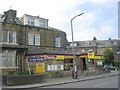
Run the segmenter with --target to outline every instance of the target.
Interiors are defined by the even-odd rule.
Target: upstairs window
[[[35,45],[40,45],[40,35],[39,34],[35,34]]]
[[[2,42],[11,43],[16,43],[16,32],[12,31],[3,31],[2,38]]]
[[[39,46],[40,44],[40,34],[38,34],[28,33],[28,45],[34,45]]]
[[[34,26],[35,22],[35,19],[32,17],[28,17],[28,25],[30,25]]]
[[[61,47],[61,38],[59,37],[55,37],[55,47]]]
[[[43,20],[39,20],[39,23],[40,27],[45,27],[45,21]]]
[[[75,42],[72,43],[71,41],[70,46],[77,46],[77,43]]]
[[[28,33],[28,45],[34,45],[34,34],[32,33]]]

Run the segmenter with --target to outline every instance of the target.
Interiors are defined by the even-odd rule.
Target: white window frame
[[[16,60],[16,51],[15,50],[4,50],[4,51],[3,50],[1,54],[2,54],[1,56],[2,56],[2,58],[0,59],[2,64],[0,67],[16,67],[15,60]],[[12,57],[8,55],[10,55],[10,52],[12,52]],[[9,61],[12,61],[11,65],[9,65]],[[4,55],[3,55],[3,52],[4,52]],[[3,57],[5,57],[3,58]],[[2,61],[2,60],[4,60]],[[12,59],[11,59],[12,58]]]
[[[2,34],[2,41],[3,43],[9,43],[9,44],[17,44],[17,39],[16,39],[17,37],[16,37],[16,32],[15,31],[6,31],[7,32],[7,35],[6,38],[7,38],[7,41],[3,41],[3,39],[4,37],[3,36],[4,36],[4,31],[2,32],[3,34]],[[11,32],[13,33],[11,34],[12,36],[10,37],[10,34]],[[10,42],[10,38],[12,40],[12,42]],[[12,39],[11,38],[12,38]]]
[[[40,44],[40,34],[35,34],[35,45],[39,46]]]
[[[40,34],[28,33],[28,45],[31,45],[40,46]]]
[[[35,18],[33,17],[28,17],[28,22],[27,20],[28,25],[30,25],[34,26],[35,24]]]
[[[28,45],[34,45],[34,34],[32,33],[28,33]]]

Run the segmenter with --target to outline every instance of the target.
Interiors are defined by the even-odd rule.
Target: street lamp
[[[85,13],[80,13],[82,14],[79,14],[75,16],[71,19],[71,28],[72,40],[72,47],[73,59],[73,65],[76,64],[75,61],[75,55],[74,46],[74,42],[73,29],[72,20],[73,20],[77,17],[83,15]]]

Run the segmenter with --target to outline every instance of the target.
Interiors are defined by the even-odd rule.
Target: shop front
[[[64,55],[54,55],[48,54],[50,55],[44,55],[45,59],[46,69],[46,71],[51,71],[64,70]]]
[[[64,59],[65,57],[64,62],[64,70],[66,71],[70,71],[70,70],[73,65],[73,56],[71,55],[65,55]]]
[[[44,55],[31,55],[33,56],[28,56],[27,63],[27,69],[29,72],[33,71],[31,72],[34,72],[34,74],[44,74],[45,72],[45,64]],[[30,73],[30,74],[31,74],[32,73]]]

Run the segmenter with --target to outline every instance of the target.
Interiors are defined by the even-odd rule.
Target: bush
[[[113,62],[114,66],[120,67],[120,62],[114,62],[114,64]]]

